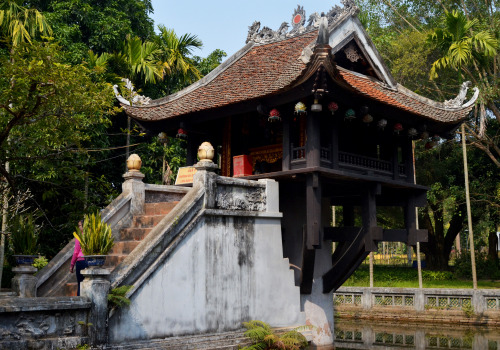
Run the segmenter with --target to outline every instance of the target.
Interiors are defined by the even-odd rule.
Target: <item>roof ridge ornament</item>
[[[277,32],[268,27],[264,27],[260,31],[260,22],[256,21],[249,27],[249,31],[247,36],[246,43],[252,42],[256,44],[265,44],[289,38],[311,31],[318,29],[320,26],[321,16],[316,12],[309,16],[308,23],[305,27],[306,19],[306,13],[303,6],[298,5],[292,16],[292,28],[290,32],[287,32],[289,26],[287,22],[283,22]],[[359,9],[353,0],[342,0],[341,3],[345,6],[342,8],[336,5],[325,15],[328,22],[328,27],[332,26],[335,23],[346,16],[356,16],[359,11]]]
[[[476,87],[474,87],[474,94],[472,98],[466,103],[464,104],[466,97],[468,89],[471,85],[471,81],[467,81],[463,83],[462,84],[458,94],[454,99],[446,100],[444,103],[445,108],[460,108],[465,106],[469,106],[473,103],[474,103],[477,98],[479,93],[479,89]]]
[[[132,83],[129,79],[123,78],[121,80],[125,83],[124,86],[128,91],[127,92],[131,99],[131,102],[127,99],[122,96],[121,95],[118,89],[118,85],[113,85],[113,89],[115,96],[118,100],[122,104],[130,106],[132,101],[132,106],[142,106],[149,105],[151,101],[151,98],[145,96],[139,95],[135,90],[134,92],[134,87]]]

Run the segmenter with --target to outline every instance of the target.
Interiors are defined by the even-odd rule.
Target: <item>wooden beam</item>
[[[313,278],[314,274],[315,254],[315,249],[308,249],[306,245],[307,236],[307,232],[303,230],[302,249],[301,274],[300,275],[300,294],[311,294],[312,290]]]
[[[334,242],[349,242],[353,241],[356,236],[361,228],[359,227],[323,227],[324,236],[324,240],[330,240]]]
[[[424,229],[411,229],[408,234],[407,243],[409,245],[414,246],[419,242],[428,242],[428,230]]]
[[[290,150],[291,146],[290,141],[290,118],[287,114],[287,116],[284,116],[282,126],[283,124],[283,129],[282,152],[282,171],[286,171],[290,170],[290,165],[291,159]]]
[[[322,113],[311,112],[307,115],[306,126],[306,161],[307,167],[320,167],[320,151],[321,147],[320,140],[320,114]]]
[[[306,182],[306,208],[307,214],[306,237],[306,245],[307,249],[312,249],[319,248],[321,245],[320,239],[321,235],[321,181],[318,173],[311,173],[313,174],[308,174]]]

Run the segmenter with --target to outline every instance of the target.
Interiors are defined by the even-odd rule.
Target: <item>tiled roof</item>
[[[316,41],[317,31],[313,31],[288,39],[268,44],[251,46],[232,57],[232,61],[224,64],[218,71],[213,72],[202,80],[173,95],[154,101],[149,105],[140,107],[123,105],[129,115],[141,121],[157,121],[201,111],[207,111],[244,101],[265,97],[282,91],[306,77],[311,73],[308,69],[312,67],[312,58],[308,66],[301,58],[304,48]],[[455,124],[464,119],[472,107],[450,109],[444,107],[443,103],[436,102],[418,95],[399,85],[394,89],[373,78],[356,73],[337,66],[339,74],[334,74],[338,83],[355,92],[366,96],[371,99],[440,123]]]
[[[340,75],[343,79],[351,88],[372,99],[424,117],[436,121],[443,123],[455,123],[465,118],[472,108],[472,105],[466,108],[446,109],[442,103],[433,101],[413,93],[399,85],[397,90],[391,88],[379,82],[372,78],[360,75],[342,68],[339,68]]]
[[[184,94],[180,93],[178,97],[151,106],[137,107],[123,106],[132,117],[145,121],[160,120],[204,110],[213,109],[242,101],[266,96],[277,92],[286,87],[298,77],[307,65],[300,59],[303,49],[314,41],[317,36],[317,30],[303,35],[270,44],[255,46],[208,83]]]

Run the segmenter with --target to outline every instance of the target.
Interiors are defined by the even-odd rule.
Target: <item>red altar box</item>
[[[252,168],[251,157],[248,155],[240,155],[238,156],[233,156],[233,177],[239,177],[248,176],[252,175]]]

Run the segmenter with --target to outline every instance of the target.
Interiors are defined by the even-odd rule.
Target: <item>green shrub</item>
[[[35,259],[32,265],[33,266],[39,270],[40,270],[45,267],[48,263],[48,260],[43,256],[39,256],[39,257]]]
[[[267,323],[260,321],[255,320],[242,323],[247,330],[244,335],[252,340],[252,345],[241,349],[242,350],[265,350],[272,349],[295,350],[305,349],[308,345],[306,338],[297,330],[292,330],[283,334],[280,336],[275,334],[271,328]]]
[[[84,255],[105,255],[110,251],[114,244],[114,239],[112,235],[112,231],[110,225],[103,223],[99,212],[93,214],[85,215],[85,218],[83,227],[83,231],[78,234],[75,231],[73,234],[80,243],[82,251]],[[77,229],[78,233],[79,229]]]
[[[450,271],[437,271],[423,270],[422,273],[422,280],[425,281],[444,281],[453,279],[453,273]]]
[[[8,224],[8,230],[10,233],[10,241],[13,254],[24,255],[36,255],[38,251],[38,234],[39,228],[35,224],[34,219],[32,214],[19,214],[12,217]]]
[[[110,307],[115,308],[119,308],[121,307],[130,305],[131,302],[129,298],[126,297],[126,295],[131,288],[133,288],[133,286],[129,285],[125,285],[112,289],[109,293],[107,297],[108,301]]]
[[[476,271],[478,279],[500,279],[500,267],[493,261],[489,259],[486,253],[475,251],[476,263]],[[454,276],[457,278],[472,278],[472,271],[471,256],[469,251],[463,252],[457,256],[455,263],[454,270]]]

